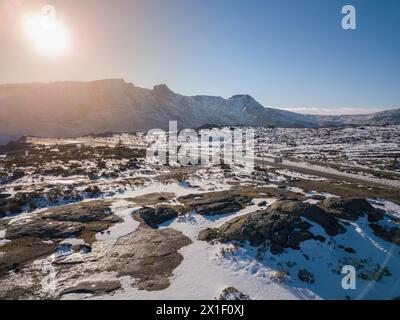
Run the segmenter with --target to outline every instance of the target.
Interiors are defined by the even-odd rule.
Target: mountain
[[[146,131],[154,128],[167,129],[169,120],[177,120],[180,128],[196,128],[209,124],[218,125],[244,125],[259,126],[304,127],[388,124],[400,124],[400,109],[367,115],[325,116],[305,115],[272,108],[266,108],[248,95],[235,95],[228,99],[214,96],[186,96],[174,93],[165,85],[158,85],[151,89],[139,88],[120,79],[110,79],[87,82],[64,82],[4,85],[0,85],[0,135],[33,135],[54,137],[73,136],[93,133],[131,131]]]
[[[318,116],[314,119],[318,126],[340,126],[363,125],[396,125],[400,124],[400,109],[394,109],[392,110],[388,110],[381,112],[369,114],[355,115],[349,115],[327,116]]]

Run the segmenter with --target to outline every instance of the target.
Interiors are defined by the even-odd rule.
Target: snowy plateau
[[[147,141],[141,132],[81,135],[68,138],[27,136],[0,147],[0,299],[210,299],[233,300],[283,299],[400,299],[400,174],[398,165],[400,127],[395,125],[322,128],[277,128],[255,127],[256,162],[254,170],[245,171],[240,163],[222,163],[187,166],[157,165],[146,160]],[[356,288],[343,288],[343,266],[354,266]],[[280,165],[268,160],[278,156],[285,160]],[[228,133],[232,127],[223,127]]]

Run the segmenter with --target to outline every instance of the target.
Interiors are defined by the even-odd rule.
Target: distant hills
[[[155,128],[167,129],[169,120],[177,120],[180,128],[197,128],[211,124],[216,126],[225,125],[273,126],[280,127],[310,127],[400,124],[400,109],[365,115],[322,116],[301,114],[262,106],[255,99],[248,95],[236,95],[228,99],[215,96],[186,96],[174,93],[165,85],[158,85],[151,89],[140,88],[119,79],[111,79],[88,82],[64,82],[5,85],[0,85],[0,135],[31,135],[57,137],[70,136],[107,132],[145,131]]]

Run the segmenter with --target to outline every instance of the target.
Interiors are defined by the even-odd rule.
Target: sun
[[[66,29],[61,23],[57,21],[54,7],[50,6],[44,6],[42,9],[40,14],[24,17],[23,24],[25,34],[33,43],[38,51],[45,54],[54,55],[64,53],[69,47],[69,38]]]

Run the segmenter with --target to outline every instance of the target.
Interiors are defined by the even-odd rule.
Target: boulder
[[[178,212],[171,207],[165,206],[160,206],[155,208],[145,207],[138,210],[133,213],[133,215],[137,220],[141,220],[145,222],[149,226],[155,229],[157,229],[159,225],[167,221],[178,217]]]
[[[298,272],[298,277],[301,281],[309,284],[313,284],[315,282],[315,278],[313,274],[309,271],[306,269],[300,269]]]
[[[322,195],[316,194],[317,195],[313,195],[308,198],[314,200],[322,201],[326,199],[326,197]]]

